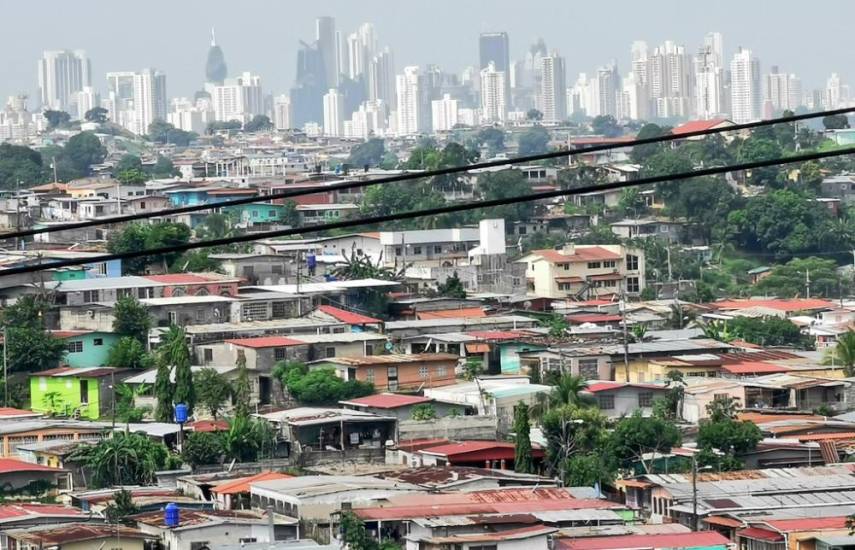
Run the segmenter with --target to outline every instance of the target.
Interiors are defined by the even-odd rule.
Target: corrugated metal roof
[[[716,531],[701,531],[702,532],[666,534],[668,535],[634,535],[565,539],[558,539],[556,547],[571,550],[612,550],[635,549],[669,549],[728,546],[731,541]]]

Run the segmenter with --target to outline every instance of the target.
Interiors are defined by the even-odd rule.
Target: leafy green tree
[[[622,129],[613,116],[609,115],[599,115],[594,117],[591,123],[592,132],[595,134],[602,135],[608,138],[616,137],[622,134]]]
[[[644,164],[647,159],[661,150],[664,146],[658,143],[651,144],[637,145],[631,150],[630,157],[634,163]],[[648,123],[643,125],[637,134],[636,139],[640,140],[653,138],[662,136],[668,134],[668,129],[652,123]]]
[[[149,180],[148,174],[141,170],[126,170],[118,174],[117,178],[123,185],[137,185],[145,183]]]
[[[248,370],[246,366],[246,359],[244,353],[239,353],[236,364],[237,370],[237,374],[234,385],[232,386],[233,398],[235,405],[235,416],[249,416],[250,412],[251,390],[251,385]]]
[[[805,346],[808,342],[798,326],[784,318],[767,316],[765,317],[737,317],[729,321],[732,331],[741,339],[750,343],[766,346],[793,346],[800,347]]]
[[[155,178],[167,178],[176,176],[180,174],[180,171],[176,169],[173,162],[169,158],[159,155],[151,171],[151,176]]]
[[[129,519],[129,517],[140,512],[139,507],[134,503],[132,493],[126,489],[121,489],[113,494],[113,502],[107,505],[104,511],[105,517],[108,523],[115,524],[122,523],[128,525],[135,525],[135,521]]]
[[[411,415],[412,420],[420,421],[431,420],[437,418],[437,414],[436,410],[431,403],[422,403],[412,408]]]
[[[348,548],[352,550],[380,550],[380,546],[376,540],[370,535],[361,519],[356,516],[353,512],[344,512],[341,516],[340,528],[343,541]]]
[[[693,178],[693,179],[665,185],[676,185],[668,191],[670,199],[667,204],[667,211],[672,218],[684,218],[693,225],[692,229],[700,233],[706,243],[727,237],[727,215],[738,205],[738,197],[732,188],[724,180],[717,178]]]
[[[102,124],[106,123],[108,120],[108,110],[99,106],[93,108],[88,110],[84,113],[84,117],[85,121],[93,123]]]
[[[748,421],[739,421],[737,417],[738,403],[730,397],[723,399],[716,399],[707,406],[708,418],[700,421],[697,439],[697,446],[701,451],[698,460],[699,464],[708,465],[725,470],[742,468],[738,456],[755,450],[762,437],[761,431],[756,424]]]
[[[505,149],[505,134],[503,130],[493,127],[485,127],[478,131],[475,137],[476,143],[486,146],[490,155],[493,156],[504,151]]]
[[[333,269],[332,274],[338,279],[352,280],[365,279],[402,280],[403,276],[403,271],[383,266],[380,258],[375,262],[370,256],[357,254],[355,250],[349,254],[344,250],[340,251],[345,262]]]
[[[606,447],[608,442],[607,431],[607,420],[598,409],[591,407],[580,407],[576,405],[565,405],[551,409],[542,416],[541,425],[547,444],[547,464],[549,464],[553,474],[564,474],[565,485],[568,480],[566,475],[568,463],[573,457],[599,453],[606,457]]]
[[[802,164],[799,169],[799,181],[806,187],[814,191],[815,192],[820,190],[820,187],[824,178],[819,163],[814,161],[810,161]]]
[[[115,390],[116,398],[116,419],[122,422],[129,423],[134,423],[142,421],[148,408],[136,407],[136,399],[150,390],[150,385],[142,384],[136,386],[132,386],[124,383],[116,384]]]
[[[523,402],[519,402],[514,407],[514,423],[513,428],[515,436],[515,450],[514,469],[516,472],[529,474],[534,473],[534,466],[532,458],[532,447],[530,439],[529,406]]]
[[[155,119],[149,126],[148,131],[148,139],[153,142],[163,144],[170,144],[182,147],[186,147],[198,137],[196,133],[186,131],[176,128],[171,124],[159,119]]]
[[[220,434],[213,432],[190,432],[185,439],[181,455],[184,461],[194,467],[202,465],[210,465],[219,464],[224,453],[223,444],[223,439]]]
[[[224,454],[227,460],[236,460],[240,462],[253,462],[266,455],[270,455],[273,449],[275,434],[268,423],[245,416],[237,416],[231,420],[229,428],[223,435],[222,441]]]
[[[810,280],[810,292],[813,297],[819,296],[834,297],[838,295],[840,290],[840,282],[836,269],[836,263],[832,260],[814,257],[807,258],[795,258],[784,264],[775,265],[769,274],[756,284],[757,292],[784,297],[805,296],[807,289],[807,281]]]
[[[182,403],[188,406],[188,415],[192,415],[196,402],[196,390],[191,369],[191,363],[190,352],[183,329],[172,326],[166,336],[165,348],[163,352],[167,361],[173,366],[175,375],[175,386],[173,399],[176,404]]]
[[[364,142],[356,145],[351,150],[347,162],[348,164],[356,167],[371,166],[379,166],[385,157],[385,140],[378,138],[371,138]]]
[[[273,128],[273,124],[269,117],[265,115],[260,114],[254,116],[251,120],[244,125],[244,131],[252,133],[253,132],[268,131]]]
[[[389,183],[370,187],[364,192],[362,201],[360,205],[360,213],[365,216],[379,216],[443,206],[445,202],[443,195],[425,180],[418,180],[398,183]],[[417,222],[421,228],[429,228],[436,223],[437,219],[425,219]],[[410,227],[411,222],[402,221],[386,224],[391,228]]]
[[[766,160],[776,159],[781,157],[783,153],[782,149],[778,142],[772,139],[752,137],[737,144],[737,152],[736,160],[739,162],[752,162]],[[765,186],[776,186],[780,172],[780,168],[775,166],[751,169],[749,182],[754,185]]]
[[[130,337],[136,340],[145,347],[148,342],[148,337],[151,326],[151,319],[147,307],[134,297],[130,296],[125,296],[118,299],[114,307],[113,316],[114,314],[113,330],[117,335]]]
[[[822,118],[822,123],[826,130],[846,129],[850,128],[848,117],[844,114],[838,114],[836,115],[830,115]]]
[[[526,119],[529,121],[540,122],[543,118],[543,113],[537,109],[531,108],[526,113]]]
[[[35,372],[56,367],[67,351],[64,341],[53,336],[46,328],[45,320],[51,305],[42,295],[27,295],[18,299],[15,303],[4,308],[0,314],[5,332],[6,359],[8,363],[7,368],[9,372]]]
[[[648,157],[642,166],[642,172],[644,177],[655,177],[671,175],[679,173],[690,172],[694,167],[692,162],[687,156],[676,150],[667,149],[663,149]],[[661,185],[660,191],[667,202],[669,196],[673,194],[675,189],[670,185]]]
[[[598,484],[602,485],[614,482],[616,474],[612,461],[608,460],[603,454],[596,452],[576,454],[568,459],[565,468],[565,484],[569,487],[590,487]]]
[[[136,223],[127,225],[121,230],[112,234],[109,239],[107,245],[108,251],[112,253],[118,253],[137,252],[185,244],[190,241],[191,231],[185,224],[169,222],[162,222],[148,225]],[[127,274],[143,274],[148,264],[159,263],[165,268],[174,263],[181,256],[179,252],[160,255],[143,256],[123,259],[123,271]]]
[[[232,393],[232,388],[227,378],[216,370],[211,368],[205,368],[196,373],[193,377],[197,403],[201,408],[206,409],[213,418],[216,419],[227,403]]]
[[[0,189],[14,189],[17,185],[29,186],[42,181],[43,162],[41,154],[28,147],[15,145],[5,142],[0,145]]]
[[[651,453],[666,454],[670,452],[671,448],[680,444],[681,436],[677,427],[669,420],[655,416],[647,418],[643,416],[639,410],[632,415],[619,420],[610,435],[609,448],[613,457],[617,459],[623,468],[630,468],[639,463],[645,473],[651,473],[651,465],[644,455]]]
[[[239,120],[231,120],[227,121],[216,121],[209,123],[207,129],[207,133],[210,134],[223,130],[240,130],[243,125]]]
[[[163,353],[158,353],[156,361],[157,368],[154,391],[157,402],[154,415],[156,421],[161,422],[170,423],[174,421],[174,410],[173,405],[175,388],[171,378],[172,368]]]
[[[465,299],[467,295],[466,290],[456,271],[455,271],[452,276],[447,278],[446,281],[438,285],[437,291],[440,296],[448,297],[452,298]]]
[[[108,364],[114,368],[129,369],[142,369],[147,368],[151,365],[151,360],[141,343],[134,337],[124,336],[111,347],[108,357]]]
[[[524,156],[535,155],[548,152],[550,137],[549,132],[543,127],[539,125],[535,125],[519,135],[518,140],[518,152],[520,156]]]
[[[567,331],[570,327],[569,323],[563,315],[557,314],[552,314],[547,318],[540,321],[541,326],[548,327],[549,329],[549,337],[557,339],[567,337]]]
[[[310,370],[306,365],[299,363],[289,363],[278,367],[274,372],[292,397],[301,403],[309,405],[324,404],[334,404],[341,400],[356,398],[372,394],[374,390],[373,384],[353,380],[345,381],[336,375],[334,368],[322,368]]]
[[[48,124],[48,130],[67,127],[71,120],[70,114],[64,111],[54,110],[46,110],[42,113]]]
[[[648,209],[645,199],[638,187],[622,189],[618,205],[618,211],[622,216],[627,217],[637,218],[645,215]]]
[[[846,377],[855,376],[855,331],[851,329],[839,337],[834,351],[836,360],[844,366]]]
[[[83,464],[92,477],[88,484],[95,488],[108,487],[120,485],[148,485],[155,481],[155,472],[170,465],[170,457],[167,448],[161,443],[156,443],[145,435],[125,432],[115,432],[112,436],[93,445],[81,445],[71,455],[72,459]]]
[[[509,169],[500,171],[481,174],[478,179],[477,194],[485,200],[491,200],[523,196],[531,193],[531,187],[521,171]],[[488,209],[490,217],[503,218],[509,220],[525,220],[530,218],[534,211],[534,205],[530,202],[523,202],[515,204],[495,207]]]
[[[143,168],[141,160],[139,156],[131,154],[125,154],[116,164],[113,169],[113,173],[114,177],[118,177],[119,174],[130,171],[143,171]]]
[[[92,132],[80,132],[69,139],[64,148],[63,155],[78,172],[84,175],[91,174],[91,165],[101,164],[105,159],[107,152],[106,148],[102,144],[99,138]]]

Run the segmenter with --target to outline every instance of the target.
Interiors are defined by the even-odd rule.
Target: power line
[[[551,159],[576,156],[598,152],[666,142],[723,133],[735,132],[767,126],[855,112],[855,107],[845,108],[790,116],[752,122],[725,127],[704,129],[677,134],[668,134],[623,142],[589,146],[571,150],[562,150],[510,159],[503,159],[468,165],[450,167],[420,172],[409,172],[399,175],[371,180],[342,182],[321,188],[303,189],[237,199],[210,204],[187,206],[151,212],[131,214],[103,219],[77,222],[50,227],[34,228],[8,233],[0,234],[0,239],[18,238],[65,230],[80,229],[110,224],[122,223],[163,216],[190,213],[259,202],[291,198],[325,192],[362,188],[378,185],[467,172],[475,170],[522,164]]]
[[[90,264],[98,262],[184,252],[189,250],[256,241],[267,238],[290,236],[310,231],[317,232],[397,221],[520,203],[566,196],[573,196],[592,192],[622,189],[670,181],[677,181],[731,172],[797,163],[851,154],[855,154],[855,146],[841,149],[818,152],[720,167],[714,167],[664,176],[641,178],[633,181],[615,182],[567,190],[557,190],[512,197],[487,200],[471,203],[449,205],[428,209],[320,224],[308,228],[304,227],[287,229],[188,243],[155,249],[108,254],[86,258],[62,260],[48,264],[24,266],[0,270],[0,276],[37,272],[43,270]]]

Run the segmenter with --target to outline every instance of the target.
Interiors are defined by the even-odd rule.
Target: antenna
[[[211,32],[211,47],[215,47],[216,45],[215,33],[215,29],[212,25]]]

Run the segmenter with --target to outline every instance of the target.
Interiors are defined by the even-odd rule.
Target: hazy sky
[[[105,89],[104,73],[153,67],[166,72],[169,96],[190,95],[202,86],[210,26],[216,26],[217,38],[224,51],[230,75],[249,70],[261,75],[264,90],[282,94],[293,82],[298,39],[312,40],[316,15],[336,16],[337,28],[346,34],[365,21],[374,23],[380,44],[392,46],[397,69],[412,64],[438,63],[443,69],[456,71],[477,61],[478,32],[501,30],[509,32],[512,58],[519,58],[534,39],[542,35],[549,49],[556,48],[567,58],[568,79],[572,82],[578,72],[589,72],[614,57],[622,74],[628,71],[630,42],[641,38],[653,45],[671,38],[694,52],[706,31],[722,31],[728,58],[738,45],[753,49],[761,60],[763,73],[773,64],[803,77],[805,89],[822,86],[830,72],[840,72],[845,80],[855,82],[855,44],[850,27],[855,19],[855,0],[825,0],[813,4],[798,0],[585,0],[219,0],[145,0],[136,2],[97,0],[43,0],[37,3],[2,0],[4,25],[0,38],[0,98],[23,90],[34,95],[37,85],[36,63],[43,49],[85,49],[92,60],[94,86]]]

